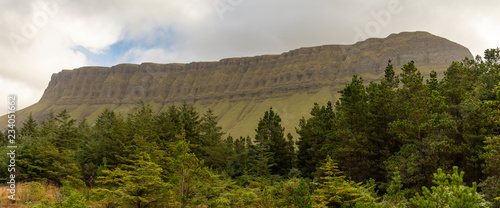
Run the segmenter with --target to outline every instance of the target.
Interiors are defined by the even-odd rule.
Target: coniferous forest
[[[74,120],[67,111],[55,112],[46,119],[38,122],[31,115],[27,121],[17,126],[16,173],[17,188],[16,201],[8,200],[6,191],[2,193],[2,206],[13,202],[20,207],[306,207],[500,207],[500,49],[486,49],[484,56],[451,63],[443,76],[433,72],[425,79],[413,61],[396,70],[389,59],[384,76],[379,82],[364,83],[362,78],[354,75],[340,92],[340,100],[314,104],[307,119],[302,118],[295,129],[283,129],[280,116],[271,108],[263,112],[254,134],[247,137],[234,138],[224,133],[212,111],[200,112],[187,104],[173,105],[165,111],[154,112],[148,104],[143,102],[136,104],[134,113],[123,115],[112,110],[104,110],[94,123]],[[9,162],[6,133],[0,133],[2,140],[0,169],[7,170]],[[0,177],[9,178],[7,171],[2,171]],[[298,133],[298,138],[293,138],[289,131]]]

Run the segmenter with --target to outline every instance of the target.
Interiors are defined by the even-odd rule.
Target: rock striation
[[[307,106],[301,106],[306,110],[292,121],[288,130],[292,132],[300,117],[306,116],[314,102],[323,102],[323,100],[312,100],[315,94],[328,87],[333,94],[324,99],[332,100],[337,90],[342,88],[356,73],[368,81],[377,80],[382,77],[389,58],[397,68],[413,59],[419,69],[434,69],[441,74],[452,61],[459,61],[466,57],[473,58],[468,49],[458,44],[426,32],[405,32],[390,35],[386,38],[373,38],[350,45],[328,45],[302,48],[276,55],[266,55],[251,57],[229,58],[214,62],[196,62],[185,64],[158,64],[154,63],[132,64],[121,64],[110,67],[84,67],[72,70],[64,70],[53,75],[39,103],[25,109],[25,113],[32,112],[35,118],[42,119],[51,111],[66,108],[77,118],[87,117],[95,113],[89,112],[97,109],[88,106],[106,106],[113,109],[126,104],[136,103],[140,100],[165,105],[169,103],[190,102],[202,107],[217,107],[218,102],[226,101],[230,104],[218,110],[220,118],[223,122],[223,128],[237,136],[247,136],[233,129],[237,123],[258,120],[250,116],[252,109],[257,110],[256,104],[272,98],[293,96],[298,93],[306,93],[311,94],[300,99],[310,99]],[[250,101],[254,102],[253,108],[246,108],[231,112],[232,107]],[[294,110],[294,103],[280,103]],[[286,99],[278,102],[287,102]]]

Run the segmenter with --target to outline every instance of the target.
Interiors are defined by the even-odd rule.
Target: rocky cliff
[[[186,102],[196,105],[200,111],[211,107],[219,117],[224,130],[235,136],[253,135],[258,119],[271,105],[281,113],[287,131],[293,133],[301,116],[307,116],[314,102],[322,104],[329,100],[335,100],[337,91],[356,74],[362,76],[366,82],[381,79],[388,59],[392,59],[395,66],[399,67],[413,59],[418,67],[427,76],[432,69],[442,73],[451,62],[472,56],[468,49],[458,44],[425,32],[406,32],[391,35],[384,39],[374,38],[351,45],[330,45],[302,48],[276,55],[223,59],[217,62],[195,62],[187,64],[166,64],[144,63],[139,65],[131,64],[122,64],[111,67],[84,67],[72,70],[65,70],[53,75],[39,103],[25,109],[19,113],[26,115],[31,111],[37,120],[45,118],[50,111],[56,112],[65,108],[76,118],[80,119],[84,118],[95,119],[103,108],[109,108],[125,113],[129,112],[133,103],[137,103],[141,99],[152,104],[156,110],[160,110],[173,103]]]

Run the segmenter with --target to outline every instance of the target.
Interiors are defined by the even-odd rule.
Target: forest
[[[302,118],[295,129],[283,129],[279,114],[271,107],[263,113],[253,135],[236,138],[224,133],[212,111],[200,112],[188,104],[173,105],[165,111],[155,112],[146,102],[136,103],[134,112],[126,116],[108,109],[101,112],[95,123],[73,119],[67,111],[55,112],[43,121],[37,121],[31,116],[22,124],[16,125],[16,200],[7,199],[6,183],[2,189],[1,201],[2,207],[12,204],[22,207],[280,207],[308,208],[313,207],[500,207],[500,48],[486,50],[484,56],[451,63],[442,76],[433,71],[426,80],[412,61],[396,71],[389,59],[383,77],[379,82],[364,83],[362,77],[356,76],[339,91],[340,97],[338,101],[313,104],[308,118]],[[7,132],[1,134],[0,178],[9,178],[9,154]],[[292,138],[291,131],[296,131],[298,138]]]

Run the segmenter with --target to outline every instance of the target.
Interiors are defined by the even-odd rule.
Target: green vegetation
[[[264,109],[253,135],[236,138],[226,136],[210,109],[201,114],[187,104],[174,105],[157,112],[151,105],[141,102],[135,105],[134,111],[124,117],[120,112],[108,109],[101,111],[94,124],[75,120],[64,110],[40,122],[30,116],[18,132],[16,162],[19,201],[9,201],[3,191],[1,207],[14,203],[21,207],[305,207],[500,207],[500,48],[485,51],[485,58],[452,63],[440,81],[434,71],[426,82],[413,62],[406,63],[398,76],[389,60],[383,80],[364,85],[362,77],[354,76],[340,92],[340,98],[335,103],[327,102],[325,106],[313,105],[308,119],[302,118],[296,127],[297,139],[286,133],[281,115],[272,108]],[[7,153],[7,138],[2,133],[0,152]],[[0,157],[2,169],[7,170],[8,157]],[[0,177],[9,178],[4,170]]]

